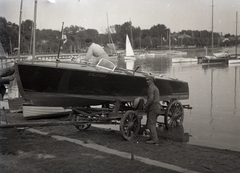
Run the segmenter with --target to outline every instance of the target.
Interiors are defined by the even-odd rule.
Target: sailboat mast
[[[62,22],[62,27],[60,35],[59,44],[58,51],[57,60],[59,60],[61,47],[62,45],[63,34],[64,22]]]
[[[18,42],[18,58],[20,58],[20,50],[21,36],[21,28],[22,14],[22,8],[23,0],[21,0],[20,9],[19,23],[19,29]]]
[[[214,10],[214,0],[212,0],[212,54],[213,52],[213,40],[214,42],[213,37],[213,22],[214,16],[213,18]]]
[[[35,50],[36,36],[36,21],[37,7],[37,0],[35,0],[34,9],[34,16],[33,31],[33,53],[32,51],[33,54],[32,56],[34,60],[35,58]]]
[[[171,50],[171,44],[170,31],[170,27],[169,30],[169,38],[168,36],[169,40],[169,50]]]
[[[111,38],[110,40],[111,35],[110,37],[110,31],[108,18],[108,14],[106,14],[107,18],[108,33],[109,43],[111,43]]]
[[[235,56],[237,59],[237,54],[238,40],[237,32],[238,18],[238,12],[236,12],[236,43]]]
[[[133,41],[132,28],[132,23],[130,18],[130,28],[131,40],[132,48],[134,48],[133,45]]]

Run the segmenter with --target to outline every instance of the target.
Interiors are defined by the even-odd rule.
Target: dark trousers
[[[156,128],[157,118],[159,114],[158,111],[154,110],[152,110],[148,112],[147,117],[147,126],[150,131],[150,136],[151,140],[158,141],[158,136]]]

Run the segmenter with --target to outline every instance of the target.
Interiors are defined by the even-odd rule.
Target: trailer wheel
[[[170,102],[167,107],[166,110],[164,118],[164,121],[166,129],[173,128],[179,125],[182,125],[184,118],[184,109],[180,101],[179,101],[175,99],[171,101]]]
[[[86,130],[91,127],[91,124],[89,123],[83,123],[85,124],[75,125],[74,125],[77,129],[81,131]],[[74,121],[76,121],[76,122],[81,120],[81,116],[79,115],[75,115],[74,117]]]
[[[120,126],[120,131],[122,135],[122,137],[126,140],[131,140],[131,131],[133,131],[133,138],[134,138],[138,135],[141,125],[141,118],[139,117],[138,116],[136,111],[134,111],[128,110],[130,111],[126,111],[126,112],[121,119]]]

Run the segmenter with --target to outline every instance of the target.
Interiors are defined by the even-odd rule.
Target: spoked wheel
[[[135,138],[137,136],[141,126],[141,118],[139,118],[136,111],[132,111],[130,110],[128,111],[127,111],[121,119],[120,126],[120,131],[122,135],[123,138],[127,140],[131,140],[131,130],[133,133],[133,138]]]
[[[168,105],[165,113],[164,120],[165,125],[166,129],[173,128],[179,125],[182,125],[184,118],[184,109],[181,103],[177,100],[172,100]]]
[[[85,124],[75,125],[74,125],[77,129],[81,131],[86,130],[91,127],[91,124],[89,123],[83,123]],[[81,115],[75,115],[74,117],[74,121],[79,121],[83,120]]]

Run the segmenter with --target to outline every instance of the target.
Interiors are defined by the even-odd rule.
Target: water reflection
[[[189,143],[193,144],[227,149],[240,151],[240,128],[239,124],[240,120],[240,90],[238,86],[240,85],[240,64],[236,65],[225,64],[219,65],[206,65],[202,66],[201,64],[193,63],[171,63],[171,57],[166,56],[164,57],[156,57],[154,58],[137,59],[134,63],[134,66],[140,66],[142,71],[152,72],[156,74],[159,74],[182,80],[188,82],[189,86],[190,95],[188,100],[179,100],[184,104],[190,104],[193,108],[193,110],[184,110],[185,115],[183,125],[186,133],[190,133],[193,137],[189,138]],[[168,134],[163,133],[162,135],[167,137],[180,132],[180,130],[167,132]]]
[[[212,113],[213,109],[213,71],[215,70],[211,69],[211,100],[210,113],[211,119],[210,117],[210,122],[209,123],[212,128],[212,133],[210,134],[210,138],[211,137],[214,131],[214,127],[213,122],[214,118],[213,120],[213,111]]]
[[[235,115],[236,114],[237,102],[237,67],[235,67],[235,75],[234,88],[234,107],[233,114]]]

